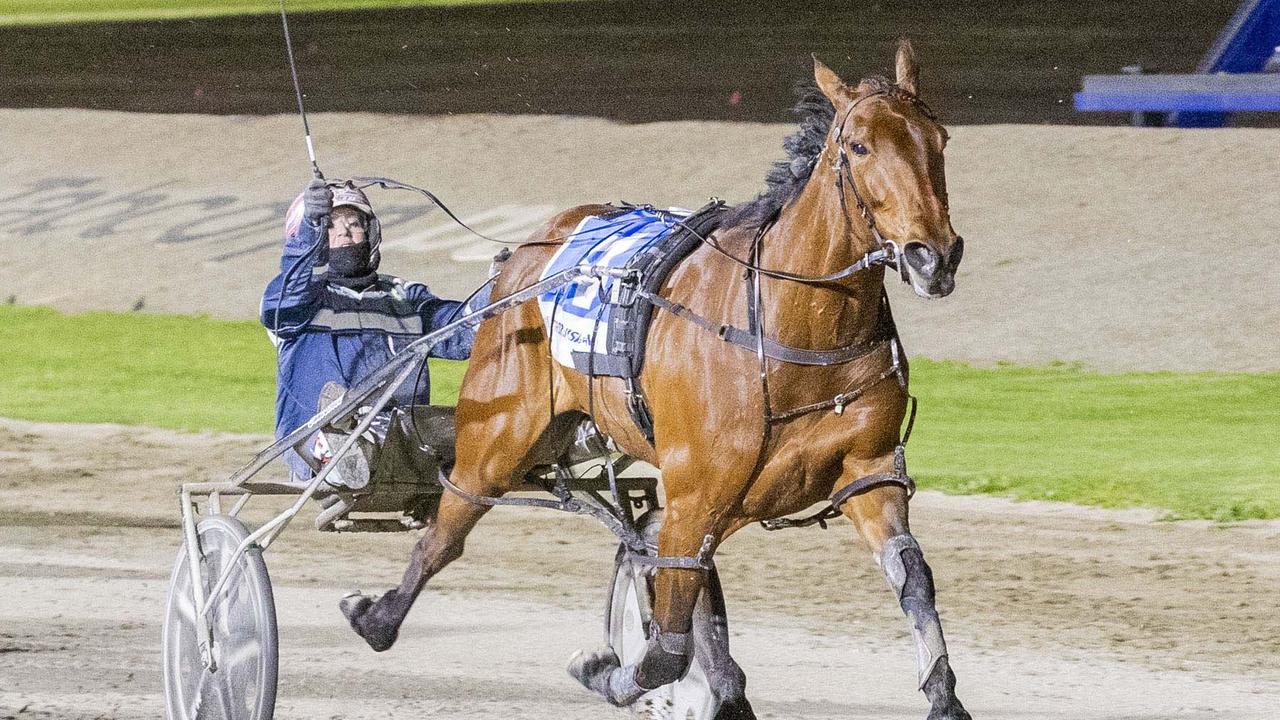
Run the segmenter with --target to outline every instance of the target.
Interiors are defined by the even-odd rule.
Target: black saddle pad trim
[[[635,378],[639,376],[644,363],[647,334],[654,312],[655,305],[643,295],[658,291],[679,263],[690,255],[723,221],[728,208],[723,201],[716,200],[704,206],[687,217],[669,234],[632,258],[626,267],[639,272],[638,291],[630,303],[616,307],[611,315],[607,330],[609,360],[601,362],[597,356],[593,374]]]

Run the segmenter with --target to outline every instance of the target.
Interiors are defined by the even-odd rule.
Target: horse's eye
[[[868,148],[864,145],[859,143],[852,143],[852,150],[856,155],[863,156],[867,155],[869,152]]]

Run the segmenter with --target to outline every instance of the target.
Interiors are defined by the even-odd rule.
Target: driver
[[[332,190],[323,179],[314,179],[291,205],[286,216],[285,239],[279,274],[268,283],[261,304],[261,319],[278,351],[278,366],[275,435],[280,439],[308,421],[316,412],[383,365],[411,342],[468,312],[461,302],[438,298],[423,284],[379,273],[381,227],[365,193],[348,183]],[[389,417],[380,417],[365,437],[326,478],[331,483],[357,489],[367,483],[371,461],[390,424]],[[294,484],[305,484],[329,458],[343,438],[317,432],[285,454]],[[405,407],[429,404],[429,379],[425,362],[417,382],[401,384],[388,407]],[[466,328],[433,347],[430,356],[459,360],[469,357],[475,329]],[[486,303],[488,297],[476,297],[477,308]]]

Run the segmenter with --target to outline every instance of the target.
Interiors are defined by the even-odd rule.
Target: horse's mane
[[[834,106],[813,82],[800,83],[796,88],[798,100],[791,111],[799,118],[799,128],[785,138],[783,143],[786,159],[775,162],[765,177],[766,189],[753,199],[732,208],[726,217],[725,224],[732,225],[758,226],[774,218],[783,206],[797,197],[806,185],[824,145],[834,119]],[[919,103],[917,97],[883,76],[871,76],[861,79],[860,84],[874,92]]]

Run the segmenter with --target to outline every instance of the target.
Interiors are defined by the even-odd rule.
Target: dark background
[[[815,53],[849,80],[871,73],[892,74],[892,51],[898,35],[911,36],[924,66],[923,94],[947,123],[1125,123],[1125,115],[1074,112],[1071,97],[1084,73],[1116,73],[1123,65],[1138,64],[1171,72],[1192,71],[1236,6],[1237,0],[838,2],[670,2],[624,0],[499,6],[293,14],[291,21],[308,111],[363,111],[434,114],[476,112],[594,115],[632,122],[681,119],[788,121],[795,83],[811,76],[809,54]],[[70,107],[153,112],[256,114],[292,112],[295,107],[278,15],[186,21],[133,22],[0,29],[0,107]],[[1237,125],[1259,120],[1237,116]]]

